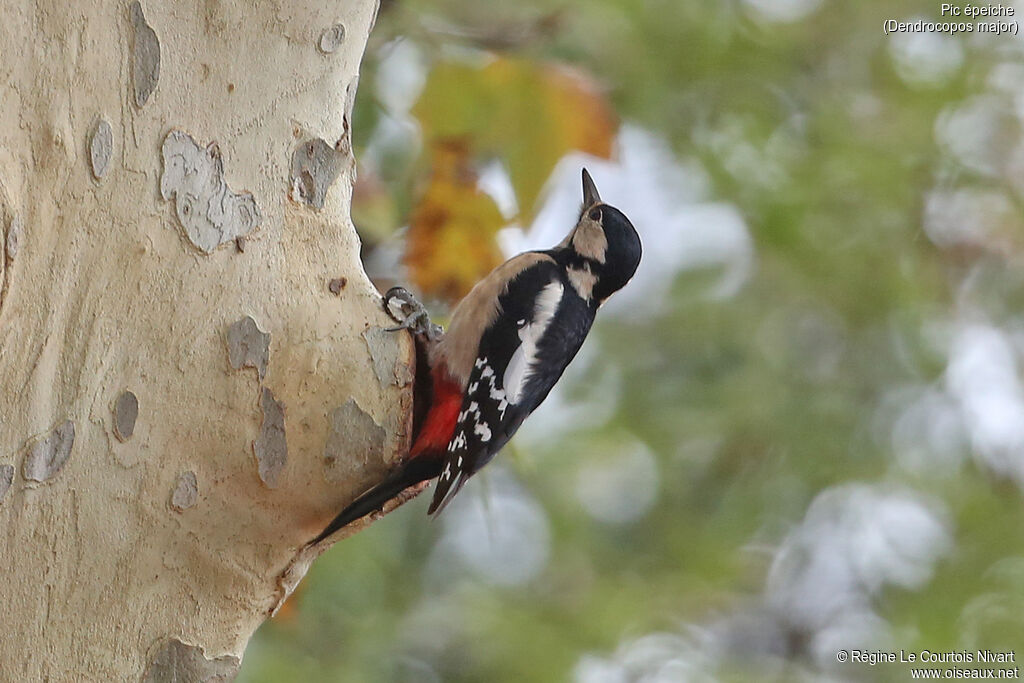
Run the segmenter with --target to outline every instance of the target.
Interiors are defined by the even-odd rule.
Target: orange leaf
[[[504,219],[491,197],[477,190],[477,177],[469,158],[466,146],[462,141],[450,140],[435,144],[432,156],[432,171],[428,187],[412,213],[406,245],[405,260],[413,280],[424,293],[454,301],[465,295],[474,284],[502,262],[502,256],[495,241],[495,234],[504,224]]]

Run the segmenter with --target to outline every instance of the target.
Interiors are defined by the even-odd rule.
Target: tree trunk
[[[348,126],[360,60],[377,8],[374,0],[268,2],[53,0],[0,0],[0,384],[0,546],[2,550],[0,680],[206,680],[232,677],[250,636],[302,575],[312,557],[300,547],[407,449],[414,355],[410,338],[381,330],[390,324],[359,261],[359,241],[348,216],[354,169]]]

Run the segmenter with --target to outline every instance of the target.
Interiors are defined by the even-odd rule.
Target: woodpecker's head
[[[576,226],[561,245],[572,250],[592,276],[591,298],[599,304],[624,286],[633,276],[641,259],[642,248],[639,236],[629,219],[619,210],[602,202],[596,186],[587,170],[583,168],[583,207]]]

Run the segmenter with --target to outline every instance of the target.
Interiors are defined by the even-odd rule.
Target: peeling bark
[[[144,683],[209,683],[232,680],[237,672],[240,665],[238,657],[226,656],[209,659],[200,647],[188,645],[176,639],[169,639],[156,648],[146,670]]]
[[[250,635],[297,582],[319,550],[302,548],[348,502],[408,450],[414,346],[407,335],[379,332],[391,324],[359,262],[359,242],[348,215],[354,169],[347,125],[361,57],[377,6],[372,0],[270,4],[192,0],[176,3],[34,0],[0,0],[0,40],[12,48],[0,62],[6,87],[0,102],[0,392],[0,545],[5,626],[0,645],[0,680],[228,680],[236,673]]]
[[[264,379],[269,362],[269,353],[270,335],[260,330],[255,320],[251,316],[246,316],[232,324],[228,330],[227,339],[229,358],[232,368],[237,370],[246,367],[256,368],[260,381]]]
[[[135,102],[138,107],[143,107],[156,87],[160,72],[160,44],[156,33],[146,21],[140,2],[134,1],[129,6],[131,21],[134,32],[134,48],[132,58],[132,80]]]
[[[292,158],[292,197],[297,201],[301,201],[318,210],[323,207],[327,191],[340,174],[350,155],[341,144],[336,147],[329,146],[324,140],[318,138],[303,142],[297,146]]]
[[[275,399],[270,389],[262,388],[261,407],[263,414],[263,420],[259,438],[253,442],[253,451],[256,458],[259,477],[268,488],[276,488],[282,471],[287,463],[287,440],[285,424],[284,405]]]
[[[112,154],[113,135],[110,123],[101,117],[95,125],[89,145],[91,166],[93,174],[97,180],[101,180],[107,173]]]
[[[215,141],[203,148],[185,132],[173,129],[163,142],[162,151],[163,172],[159,183],[163,199],[174,201],[176,216],[188,240],[204,253],[209,254],[220,245],[229,243],[248,234],[260,225],[262,217],[253,195],[248,192],[234,192],[227,185],[219,146]]]
[[[14,468],[12,465],[7,464],[3,465],[0,465],[0,501],[2,501],[13,481],[14,473]]]
[[[72,421],[66,420],[50,432],[32,440],[26,450],[23,461],[23,476],[26,481],[44,482],[52,478],[59,472],[70,457],[75,438],[75,427]]]
[[[365,474],[368,464],[382,461],[383,451],[387,442],[387,431],[381,426],[351,398],[342,406],[334,410],[331,415],[331,426],[324,452],[327,480],[336,483],[350,482],[359,485],[358,478],[361,473]],[[354,487],[354,493],[358,494],[367,487],[365,483]]]
[[[134,433],[135,424],[138,416],[139,406],[137,398],[131,391],[124,391],[118,398],[114,406],[114,420],[113,427],[115,436],[122,442],[126,442]]]

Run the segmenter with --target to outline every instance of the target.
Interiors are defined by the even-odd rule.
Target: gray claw
[[[397,331],[405,329],[432,342],[439,340],[443,334],[443,329],[438,325],[430,321],[428,313],[423,305],[407,290],[401,287],[393,287],[383,296],[385,309],[389,314],[399,325],[386,331]]]

